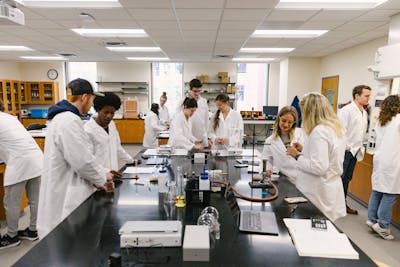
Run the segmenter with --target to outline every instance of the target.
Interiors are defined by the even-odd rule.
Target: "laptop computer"
[[[240,219],[239,230],[243,232],[254,233],[274,235],[278,235],[279,233],[274,212],[270,211],[264,211],[244,210],[240,210]]]

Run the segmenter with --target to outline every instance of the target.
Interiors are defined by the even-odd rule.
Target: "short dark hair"
[[[192,98],[186,97],[183,103],[183,107],[186,108],[196,108],[198,107],[197,102],[194,98]]]
[[[190,85],[190,90],[193,88],[201,88],[202,86],[202,84],[200,80],[198,79],[192,79],[190,82],[189,87]]]
[[[359,86],[355,86],[353,89],[352,95],[354,100],[356,95],[361,95],[364,88],[365,89],[370,90],[371,92],[371,88],[369,86],[365,85],[357,85]]]
[[[98,112],[105,106],[111,106],[115,108],[115,110],[118,110],[120,108],[121,104],[121,100],[119,96],[114,93],[110,92],[106,92],[105,94],[104,92],[104,96],[96,96],[93,102],[94,109]]]
[[[151,104],[151,108],[150,110],[156,114],[158,117],[159,113],[159,105],[157,103],[153,103]]]

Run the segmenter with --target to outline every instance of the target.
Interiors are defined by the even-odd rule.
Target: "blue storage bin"
[[[47,109],[32,109],[30,110],[31,112],[31,118],[47,118]]]

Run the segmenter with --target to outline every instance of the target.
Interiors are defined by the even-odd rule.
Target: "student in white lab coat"
[[[68,84],[67,89],[67,100],[63,100],[49,108],[48,114],[49,126],[46,135],[44,157],[44,165],[41,180],[38,214],[38,227],[39,235],[43,236],[47,234],[94,192],[98,188],[102,188],[112,190],[114,186],[113,181],[114,176],[109,169],[98,164],[94,155],[90,148],[90,142],[88,134],[84,131],[84,123],[81,118],[81,114],[86,114],[89,110],[92,104],[95,93],[90,83],[83,79],[75,79]]]
[[[296,146],[304,144],[304,140],[302,131],[300,128],[296,128],[296,123],[298,119],[298,115],[296,109],[291,106],[284,106],[279,112],[276,120],[274,126],[273,134],[266,139],[262,155],[263,159],[267,160],[266,172],[266,176],[269,177],[272,175],[272,167],[277,168],[282,173],[287,176],[292,183],[294,183],[297,176],[297,167],[296,169],[297,161],[292,157],[287,154],[286,146],[291,145],[296,145]]]
[[[169,126],[170,122],[170,117],[168,109],[166,105],[167,100],[167,96],[166,92],[163,92],[160,98],[160,103],[158,112],[159,114],[159,118],[161,123],[166,126]]]
[[[340,176],[342,172],[343,165],[342,165],[345,148],[345,143],[343,129],[342,125],[326,97],[318,93],[308,93],[300,102],[303,117],[302,126],[304,132],[307,137],[302,150],[302,154],[295,146],[287,146],[288,154],[292,156],[297,160],[298,176],[296,180],[296,186],[305,196],[331,220],[333,221],[346,215],[346,211],[343,187]]]
[[[374,152],[372,182],[372,191],[368,206],[368,219],[367,224],[384,239],[388,240],[395,239],[390,233],[390,226],[392,215],[392,208],[400,193],[400,128],[400,100],[399,95],[390,95],[381,104],[381,109],[378,120],[378,124],[376,128],[376,144]]]
[[[208,133],[209,116],[207,100],[201,97],[201,90],[202,84],[200,80],[196,79],[192,79],[189,84],[190,90],[188,97],[196,100],[197,104],[197,109],[192,118],[192,135],[197,139],[203,140],[202,145],[206,147],[211,145],[211,141],[208,140],[207,132]],[[183,107],[183,100],[179,102],[179,103],[175,114],[179,114]]]
[[[4,108],[2,101],[0,99],[0,159],[6,163],[6,169],[3,184],[5,188],[4,203],[4,207],[6,212],[7,232],[4,236],[0,238],[0,250],[11,247],[17,246],[21,243],[20,239],[28,239],[32,241],[39,239],[36,229],[36,223],[40,184],[40,176],[42,171],[43,159],[43,154],[35,141],[18,120],[18,119],[11,115],[3,112]],[[22,231],[18,231],[18,225],[20,214],[20,207],[22,192],[25,187],[29,202],[30,210],[30,222],[29,227]]]
[[[243,121],[241,116],[239,112],[232,110],[229,104],[229,96],[225,94],[219,94],[215,100],[215,104],[218,109],[211,119],[209,126],[209,137],[214,147],[219,148],[226,148],[231,147],[240,148],[242,144],[243,136]]]
[[[168,127],[166,126],[161,125],[161,122],[159,118],[159,106],[157,103],[153,103],[150,110],[146,116],[145,119],[145,132],[144,136],[143,145],[146,148],[154,148],[158,147],[158,141],[157,136],[160,132],[168,129]]]
[[[183,103],[183,110],[177,113],[173,119],[171,123],[170,131],[170,135],[168,143],[171,147],[178,148],[184,148],[188,150],[195,149],[200,150],[203,148],[202,144],[202,140],[198,139],[192,135],[192,115],[196,112],[197,106],[197,101],[193,98],[186,98]]]
[[[117,170],[127,163],[132,163],[133,161],[132,157],[125,151],[121,145],[119,134],[114,122],[113,119],[115,112],[121,107],[121,100],[116,94],[109,92],[105,92],[104,97],[100,96],[96,96],[93,104],[94,108],[97,113],[96,117],[90,119],[84,126],[85,130],[89,136],[94,154],[98,163],[107,169]]]
[[[355,86],[352,93],[353,97],[353,101],[338,111],[339,118],[342,123],[345,130],[346,148],[343,164],[343,173],[341,177],[343,185],[345,197],[346,199],[349,184],[352,178],[354,170],[357,161],[363,161],[364,153],[363,141],[366,135],[368,122],[368,115],[363,106],[367,106],[371,93],[371,87],[364,85]],[[355,215],[358,214],[357,210],[351,208],[346,205],[347,213]]]

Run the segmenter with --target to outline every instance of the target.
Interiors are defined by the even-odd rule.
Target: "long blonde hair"
[[[273,137],[275,140],[280,137],[281,133],[281,131],[279,125],[280,117],[285,116],[283,115],[289,114],[293,116],[294,120],[294,122],[288,134],[289,140],[292,141],[293,139],[296,126],[296,123],[298,119],[298,115],[296,110],[294,107],[290,106],[286,106],[281,109],[280,110],[274,124],[273,135]]]
[[[302,109],[303,120],[302,123],[302,127],[305,133],[309,136],[314,128],[318,125],[323,125],[328,127],[332,129],[339,138],[343,137],[343,126],[326,97],[316,92],[312,92],[305,95],[300,102]]]

